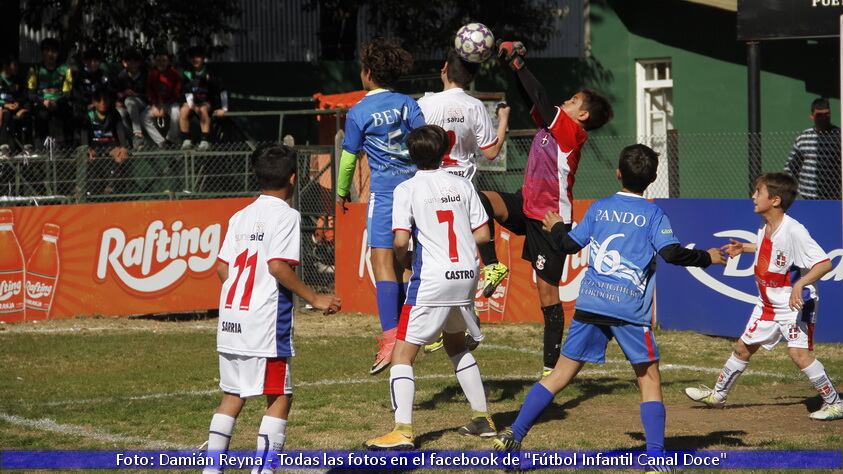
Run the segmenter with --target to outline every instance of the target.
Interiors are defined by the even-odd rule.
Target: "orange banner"
[[[348,204],[348,211],[344,214],[338,210],[336,221],[336,293],[342,297],[344,311],[354,311],[377,314],[373,273],[367,245],[367,234],[365,228],[367,205],[362,203]],[[530,263],[521,258],[524,237],[515,235],[498,225],[496,229],[496,249],[499,260],[510,268],[510,274],[499,287],[495,294],[487,300],[481,296],[479,287],[475,304],[483,322],[543,322],[538,296],[536,277]],[[571,318],[583,273],[588,264],[586,247],[578,253],[567,257],[560,285],[560,294],[567,321]],[[577,200],[574,204],[574,220],[579,222],[592,200]]]
[[[97,315],[117,316],[212,309],[218,305],[220,284],[215,273],[216,259],[230,216],[251,202],[251,198],[185,201],[135,202],[57,206],[23,207],[0,209],[0,321],[13,322],[17,321]]]

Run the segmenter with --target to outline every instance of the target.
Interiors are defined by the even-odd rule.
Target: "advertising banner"
[[[216,258],[231,215],[251,202],[252,198],[184,201],[143,201],[97,204],[7,208],[0,210],[0,321],[10,322],[97,315],[118,316],[211,309],[218,305],[220,283],[215,272]]]
[[[524,238],[513,234],[497,224],[495,241],[498,259],[510,268],[510,273],[489,300],[481,296],[482,289],[479,285],[475,301],[482,322],[543,322],[537,290],[536,277],[530,263],[521,259]],[[346,214],[337,208],[336,267],[337,271],[336,288],[337,294],[342,297],[344,311],[355,311],[365,313],[377,314],[373,273],[367,244],[367,236],[365,228],[367,205],[362,203],[348,205]],[[587,247],[578,253],[568,257],[560,284],[560,295],[567,320],[571,318],[583,273],[587,265]],[[591,201],[577,200],[574,205],[574,221],[580,220]]]
[[[713,266],[706,269],[677,267],[659,262],[656,284],[657,319],[663,328],[689,330],[713,335],[739,337],[743,331],[758,297],[753,268],[754,256],[748,253],[729,260],[726,266]],[[808,201],[798,200],[787,213],[804,225],[811,235],[829,256],[833,267],[817,284],[819,298],[814,339],[819,342],[843,342],[843,234],[841,223],[841,203],[837,201]],[[752,201],[748,199],[657,199],[656,202],[669,216],[675,233],[682,243],[703,249],[722,246],[732,239],[755,242],[757,229],[763,224],[759,215],[754,214]]]

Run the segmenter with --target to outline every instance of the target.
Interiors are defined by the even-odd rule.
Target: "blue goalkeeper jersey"
[[[653,290],[655,285],[656,253],[667,245],[679,243],[673,232],[668,218],[658,206],[638,195],[620,192],[612,196],[596,201],[590,206],[582,220],[568,235],[581,246],[589,245],[589,265],[581,283],[579,296],[576,302],[577,309],[611,317],[634,324],[651,325]]]
[[[370,188],[372,192],[392,192],[397,185],[413,176],[416,170],[410,159],[407,147],[407,136],[411,130],[425,125],[423,114],[414,99],[406,95],[383,89],[379,89],[370,92],[347,113],[343,149],[353,154],[357,154],[362,149],[366,151],[371,172],[371,181]]]

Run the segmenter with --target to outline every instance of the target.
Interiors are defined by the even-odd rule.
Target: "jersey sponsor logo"
[[[0,281],[0,301],[4,301],[9,299],[13,296],[20,294],[22,287],[22,281],[18,280],[9,281],[5,280]]]
[[[692,267],[684,267],[691,276],[704,285],[719,293],[739,301],[755,305],[758,301],[758,295],[742,291],[721,280],[723,279],[752,277],[755,281],[754,264],[754,256],[750,254],[742,254],[737,257],[728,259],[726,265],[715,276],[711,275],[702,268]],[[829,259],[834,265],[833,269],[821,278],[821,281],[843,281],[843,248],[831,250],[827,252]],[[714,237],[721,239],[732,239],[749,242],[756,242],[757,236],[755,232],[739,229],[729,229],[713,233]],[[696,243],[689,243],[686,248],[696,248]]]
[[[160,294],[171,290],[189,273],[197,275],[210,271],[215,263],[221,243],[222,225],[213,224],[203,228],[197,227],[186,228],[182,220],[174,220],[167,228],[162,220],[155,220],[149,223],[143,235],[129,236],[119,227],[108,228],[103,231],[100,238],[99,254],[95,271],[95,280],[101,283],[105,282],[110,272],[119,284],[132,291],[146,295]]]
[[[453,271],[445,271],[445,279],[450,280],[454,280],[473,279],[475,276],[475,270],[457,270]]]
[[[35,299],[39,299],[48,296],[52,291],[54,285],[47,285],[40,282],[34,282],[27,281],[26,288],[26,293],[29,298]]]
[[[221,331],[224,332],[234,333],[241,334],[242,332],[241,324],[234,322],[223,321],[221,324]]]

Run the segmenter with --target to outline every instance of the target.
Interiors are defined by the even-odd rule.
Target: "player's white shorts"
[[[399,321],[396,338],[412,344],[423,345],[437,341],[441,332],[452,333],[462,333],[467,331],[476,341],[480,341],[484,338],[480,331],[478,321],[474,313],[472,304],[457,306],[418,306],[404,305]]]
[[[237,355],[233,354],[219,353],[220,387],[224,392],[238,395],[243,399],[263,395],[292,395],[291,367],[288,358],[272,358]]]
[[[759,344],[767,350],[771,350],[779,343],[781,339],[786,339],[788,347],[808,349],[813,351],[813,338],[814,324],[803,321],[775,321],[763,320],[753,317],[749,321],[741,338],[746,345],[752,345]]]

